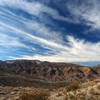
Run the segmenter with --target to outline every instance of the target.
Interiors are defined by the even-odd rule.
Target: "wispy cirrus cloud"
[[[24,11],[28,13],[29,14],[39,17],[41,17],[39,16],[43,13],[47,13],[48,14],[53,18],[57,20],[68,21],[70,20],[66,18],[68,17],[61,16],[57,10],[55,9],[53,9],[43,4],[42,4],[39,2],[33,1],[35,2],[28,2],[25,0],[13,0],[12,2],[9,0],[1,0],[0,3],[1,6],[6,7],[4,6],[9,7],[19,9]]]
[[[65,38],[69,41],[69,42],[64,45],[60,44],[56,42],[53,42],[49,40],[44,39],[40,37],[32,35],[31,33],[25,32],[24,31],[9,25],[5,25],[7,24],[1,22],[0,24],[11,30],[12,30],[16,33],[23,36],[23,38],[34,43],[35,41],[38,45],[39,44],[45,48],[47,47],[51,49],[51,50],[55,49],[57,50],[56,54],[52,56],[53,55],[49,56],[45,56],[36,54],[36,55],[31,57],[27,56],[25,56],[22,58],[33,59],[31,58],[37,59],[37,58],[41,60],[46,60],[48,57],[49,62],[51,59],[51,61],[55,60],[54,61],[79,61],[79,60],[84,61],[90,60],[94,59],[92,60],[97,60],[99,59],[99,55],[97,54],[100,54],[99,50],[100,48],[100,43],[93,44],[88,42],[86,42],[83,40],[80,41],[80,40],[73,38],[75,37],[69,36]],[[92,58],[92,57],[96,57],[97,58]]]
[[[20,58],[13,57],[16,59],[34,59],[32,60],[38,59],[44,61],[59,62],[82,62],[95,61],[99,61],[100,57],[100,50],[99,52],[100,46],[100,42],[98,43],[94,43],[94,44],[87,42],[86,42],[83,40],[75,39],[74,37],[70,36],[69,35],[67,39],[69,40],[68,44],[69,42],[69,46],[65,46],[67,49],[66,51],[64,48],[64,45],[62,49],[60,47],[60,51],[58,54],[57,51],[55,55],[53,55],[45,56],[37,54],[33,56],[24,55]]]
[[[10,36],[7,35],[2,33],[2,35],[0,32],[0,39],[1,37],[0,42],[0,46],[7,47],[21,47],[26,48],[28,47],[24,44],[18,41],[20,41],[18,38]]]
[[[57,62],[57,61],[62,62],[77,62],[82,61],[80,62],[91,61],[99,61],[100,57],[100,42],[93,43],[89,41],[85,41],[85,39],[83,39],[77,38],[72,35],[68,35],[68,33],[63,33],[63,31],[60,32],[50,27],[52,26],[48,25],[47,25],[42,22],[37,20],[33,20],[33,18],[34,16],[38,18],[40,17],[42,13],[46,13],[47,14],[54,19],[61,21],[65,21],[72,22],[73,20],[63,16],[56,10],[48,6],[35,1],[33,2],[29,2],[25,0],[12,0],[14,1],[6,0],[0,0],[0,37],[2,37],[0,41],[0,45],[1,45],[4,47],[11,48],[16,47],[12,50],[20,48],[24,53],[19,53],[19,52],[15,50],[17,56],[15,55],[10,55],[9,58],[12,59],[36,59],[44,61],[44,60],[48,61]],[[92,23],[87,23],[92,26],[94,25],[94,24],[98,26],[96,21],[100,20],[97,17],[97,20],[91,18],[87,15],[90,13],[88,9],[88,11],[83,13],[84,10],[86,10],[85,7],[82,11],[81,8],[77,10],[76,5],[74,8],[74,5],[69,5],[68,8],[75,17],[80,21],[81,20],[77,18],[81,16],[81,18],[86,20],[87,21],[94,22],[91,24]],[[16,10],[20,10],[25,13],[23,15],[23,13],[19,15],[18,13],[11,10],[12,9]],[[31,18],[25,17],[28,15],[27,14],[33,17]],[[38,52],[37,48],[40,49],[41,53]],[[39,46],[43,49],[41,49],[37,46]],[[30,50],[32,51],[34,52],[30,52]],[[1,47],[0,50],[2,50]],[[31,55],[28,54],[31,53]],[[92,9],[91,12],[92,14]],[[74,23],[77,21],[73,22]],[[64,34],[64,38],[63,36]]]
[[[99,13],[100,9],[100,4],[99,6],[100,2],[99,0],[87,0],[89,1],[85,0],[81,2],[81,0],[77,1],[78,0],[75,0],[74,4],[73,2],[66,3],[67,7],[73,16],[77,18],[75,19],[77,19],[82,23],[84,23],[80,20],[85,20],[85,23],[83,24],[86,24],[90,26],[95,29],[99,29],[100,27],[100,11]],[[82,3],[79,3],[80,2]]]

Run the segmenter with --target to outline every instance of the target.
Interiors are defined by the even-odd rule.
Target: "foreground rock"
[[[91,81],[81,84],[78,85],[77,83],[78,86],[74,85],[62,87],[63,88],[54,89],[50,90],[52,89],[44,89],[29,87],[6,87],[0,86],[0,100],[100,100],[100,79],[96,79],[92,81]],[[40,98],[42,99],[39,99]]]
[[[79,88],[74,89],[76,88],[73,89],[73,86],[72,88],[70,87],[71,88],[70,91],[66,91],[69,89],[67,89],[68,87],[58,89],[58,91],[54,92],[53,91],[51,96],[50,94],[49,100],[100,100],[100,79],[95,79],[97,80],[87,82],[79,85]]]
[[[12,73],[17,75],[26,76],[33,77],[31,78],[36,79],[50,81],[58,81],[73,82],[77,81],[82,82],[95,78],[100,77],[100,65],[99,65],[95,67],[91,67],[83,66],[67,63],[61,63],[45,62],[47,61],[42,62],[37,60],[12,60],[8,61],[0,61],[0,71],[7,73]]]

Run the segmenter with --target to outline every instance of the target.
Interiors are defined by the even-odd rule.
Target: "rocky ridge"
[[[44,80],[49,81],[55,81],[53,82],[60,81],[66,81],[70,82],[75,81],[86,81],[86,80],[95,78],[100,77],[100,67],[99,65],[94,67],[82,66],[74,64],[66,63],[58,63],[48,62],[44,61],[44,62],[36,60],[10,60],[6,61],[0,61],[0,71],[14,74],[19,75],[23,75],[21,76],[27,75],[36,79]]]

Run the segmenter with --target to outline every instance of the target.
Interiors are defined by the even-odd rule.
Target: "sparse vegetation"
[[[31,93],[29,93],[27,92],[20,95],[19,100],[47,100],[48,95],[49,97],[49,92],[43,91],[35,91]]]
[[[79,89],[79,83],[75,82],[77,83],[73,83],[65,87],[65,88],[67,92],[71,91],[75,91],[75,90]]]
[[[89,67],[72,64],[64,63],[56,63],[36,61],[26,60],[14,60],[10,61],[0,61],[0,100],[100,100],[100,66],[94,67]]]
[[[100,91],[100,83],[97,87],[97,89],[99,89]]]
[[[65,100],[99,100],[100,98],[95,96],[96,95],[85,93],[87,92],[81,92],[80,90],[80,93],[76,93],[72,92],[67,93],[65,97]]]
[[[65,94],[65,99],[63,100],[100,100],[100,87],[99,89],[100,84],[100,80],[97,80],[99,81],[95,83],[95,81],[91,81],[84,84],[85,86],[86,87],[82,87],[83,84],[80,84],[80,88],[76,89],[78,88],[75,88],[72,90],[69,88],[72,87],[73,89],[73,84],[72,86],[68,86],[67,85],[67,90],[68,90]],[[77,91],[72,91],[74,90],[75,90]],[[75,86],[77,86],[76,84]]]
[[[100,100],[100,80],[98,80],[98,82],[93,81],[89,81],[85,83],[73,83],[68,86],[60,88],[61,89],[45,89],[41,88],[27,87],[5,87],[1,86],[0,89],[1,90],[0,93],[1,93],[0,96],[0,100]],[[9,98],[6,97],[9,96]]]

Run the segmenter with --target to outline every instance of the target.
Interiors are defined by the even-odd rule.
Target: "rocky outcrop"
[[[95,78],[100,77],[100,66],[92,67],[83,66],[67,63],[61,63],[45,62],[47,61],[42,62],[37,60],[11,60],[9,61],[0,61],[0,71],[9,72],[7,73],[12,73],[24,76],[25,75],[29,75],[31,77],[38,79],[50,81],[66,81],[70,82],[75,81],[83,81]]]

